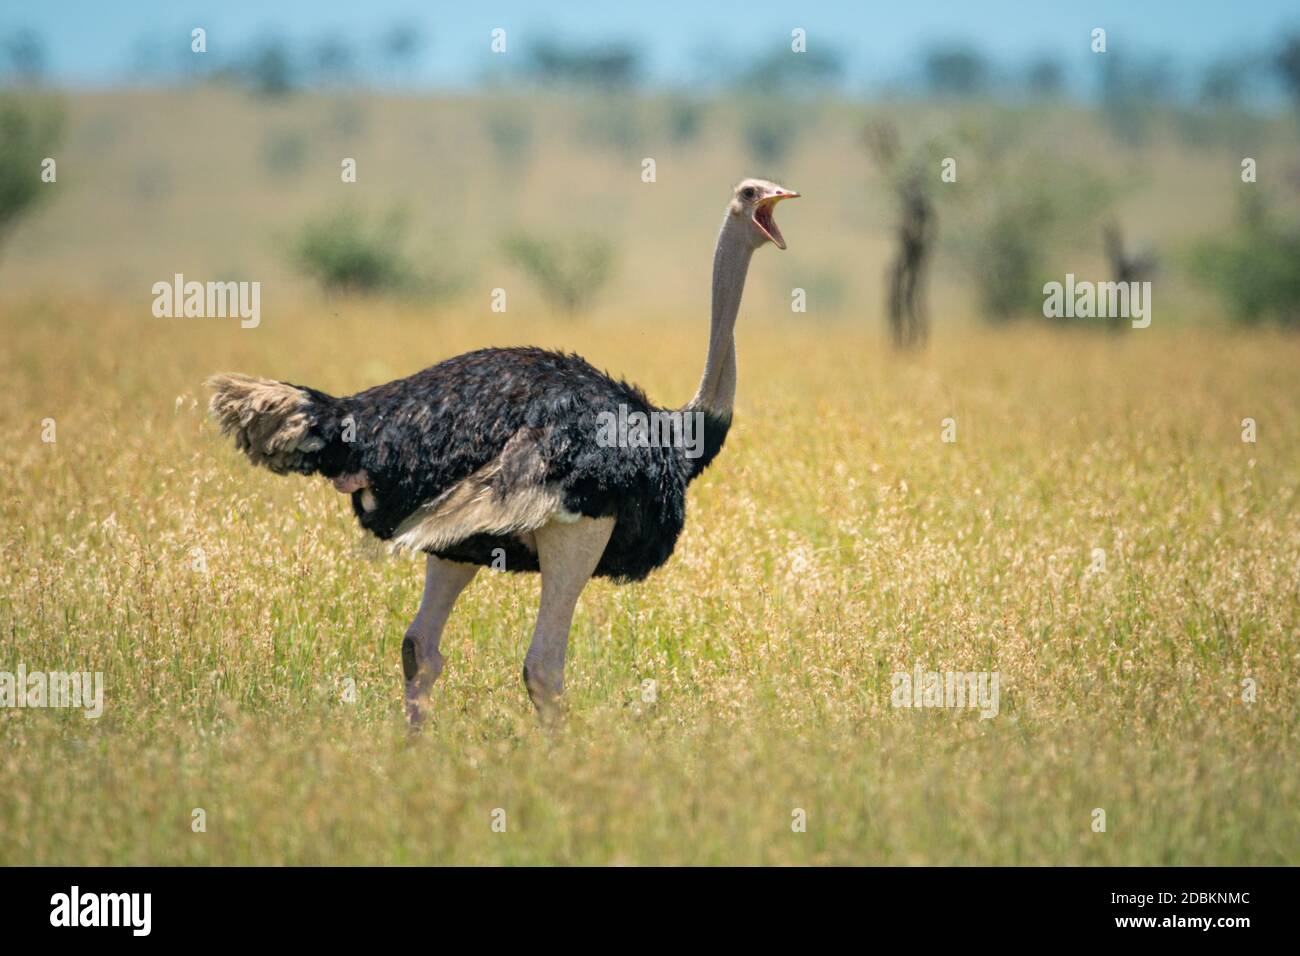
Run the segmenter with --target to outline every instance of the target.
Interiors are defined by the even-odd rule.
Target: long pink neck
[[[713,270],[711,330],[705,367],[695,396],[686,409],[703,411],[718,419],[731,419],[736,387],[736,366],[734,332],[749,263],[754,247],[745,235],[739,218],[729,213],[724,220],[716,245]]]

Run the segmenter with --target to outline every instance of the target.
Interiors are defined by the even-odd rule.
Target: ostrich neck
[[[714,258],[712,289],[712,315],[710,335],[705,367],[697,392],[687,408],[706,412],[717,418],[729,420],[732,414],[736,382],[734,331],[749,263],[754,249],[740,229],[738,219],[728,214],[719,235]]]

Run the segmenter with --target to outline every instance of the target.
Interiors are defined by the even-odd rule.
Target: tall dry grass
[[[216,368],[273,374],[342,393],[469,348],[525,340],[576,349],[669,402],[689,396],[704,348],[704,322],[657,315],[534,323],[525,335],[509,317],[335,302],[331,310],[278,310],[253,331],[232,320],[154,319],[137,306],[29,301],[2,310],[4,549],[0,570],[0,668],[104,671],[107,712],[97,722],[63,711],[0,710],[0,860],[9,863],[1295,863],[1300,844],[1296,731],[1299,430],[1295,378],[1300,344],[1282,337],[1152,329],[1122,338],[1023,328],[938,335],[930,355],[900,363],[882,350],[878,329],[744,316],[739,335],[741,380],[736,425],[721,459],[692,489],[687,529],[670,564],[642,585],[589,587],[573,627],[565,731],[549,738],[537,729],[518,674],[537,597],[536,579],[482,572],[450,620],[433,727],[413,741],[402,730],[398,641],[419,599],[419,563],[377,557],[361,539],[343,499],[320,482],[252,472],[204,419],[199,381]],[[923,669],[1000,672],[999,715],[891,708],[891,673]],[[1258,422],[1258,443],[1241,442],[1241,418]],[[43,418],[56,419],[57,442],[39,441]],[[957,442],[940,441],[942,419],[956,420]],[[1106,572],[1089,573],[1095,547],[1106,550]],[[1243,679],[1259,683],[1255,703],[1242,702]],[[1092,832],[1094,808],[1106,810],[1107,832]],[[193,809],[206,811],[206,833],[191,831]],[[794,811],[806,811],[807,832],[791,832]],[[762,252],[755,270],[776,265],[778,253]]]
[[[225,92],[72,96],[54,201],[15,235],[0,272],[0,510],[0,668],[103,671],[105,716],[0,708],[0,863],[1296,863],[1300,850],[1297,755],[1300,343],[1269,331],[1227,332],[1217,303],[1186,289],[1174,255],[1158,283],[1152,328],[1113,338],[1073,329],[978,326],[968,281],[941,252],[934,291],[935,332],[929,353],[901,360],[884,349],[880,278],[891,250],[891,205],[859,145],[864,110],[849,103],[805,104],[782,169],[754,168],[740,119],[722,103],[704,105],[696,138],[672,135],[671,103],[624,103],[618,143],[597,137],[580,100],[303,98],[262,106]],[[253,472],[205,421],[200,383],[213,370],[236,369],[349,393],[474,347],[531,343],[575,350],[669,403],[690,396],[705,350],[710,251],[730,183],[757,172],[803,191],[779,216],[791,250],[757,255],[740,324],[738,417],[722,457],[691,490],[687,529],[670,564],[639,586],[590,586],[573,627],[564,732],[539,732],[518,675],[538,595],[536,579],[482,572],[450,620],[433,726],[414,740],[402,728],[398,644],[420,596],[420,564],[378,557],[326,483]],[[1050,147],[1121,182],[1124,216],[1168,250],[1231,221],[1241,143],[1190,146],[1160,132],[1139,152],[1113,142],[1094,116],[1066,109],[1022,118],[1023,147]],[[463,295],[427,305],[317,299],[283,254],[299,224],[345,201],[366,209],[408,208],[412,254],[463,280]],[[588,317],[560,321],[499,252],[502,235],[559,228],[606,235],[622,265]],[[174,275],[263,281],[262,324],[152,317],[150,286]],[[892,674],[922,668],[1000,673],[999,715],[891,707]],[[1295,129],[1261,121],[1252,127],[1261,170],[1285,168]],[[996,120],[906,104],[909,127]],[[491,288],[509,289],[509,312],[490,312]],[[639,181],[643,156],[658,159],[658,183]],[[808,290],[808,313],[789,312],[793,287]],[[342,158],[357,159],[358,183],[340,183]],[[981,168],[962,159],[961,181],[977,188]],[[1085,243],[1074,272],[1102,268]],[[1258,442],[1240,440],[1246,417],[1257,421]]]

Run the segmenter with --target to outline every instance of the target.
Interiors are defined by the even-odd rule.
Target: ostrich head
[[[729,221],[745,228],[751,246],[756,249],[769,240],[783,251],[787,246],[773,217],[774,207],[780,200],[797,197],[801,195],[767,180],[750,178],[742,181],[736,185],[729,209]]]

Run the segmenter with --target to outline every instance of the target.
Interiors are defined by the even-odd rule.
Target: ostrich
[[[305,386],[231,373],[212,375],[210,412],[251,461],[276,473],[320,474],[348,495],[360,526],[395,548],[427,553],[422,602],[400,645],[407,719],[417,726],[425,697],[443,669],[440,638],[456,598],[483,565],[541,574],[540,607],[522,671],[526,691],[545,724],[558,710],[570,627],[578,596],[593,574],[622,582],[642,580],[669,558],[684,524],[686,488],[718,455],[731,424],[736,375],[733,333],[750,258],[766,241],[787,248],[772,215],[778,201],[800,195],[765,179],[745,179],[734,188],[717,241],[713,264],[711,328],[704,370],[695,396],[681,410],[658,409],[633,385],[610,378],[576,355],[531,348],[484,349],[454,357],[408,377],[341,398]],[[688,416],[704,430],[692,453],[681,441],[647,442],[644,430],[621,429],[618,442],[600,441],[600,423],[621,412],[630,423],[633,414]]]

